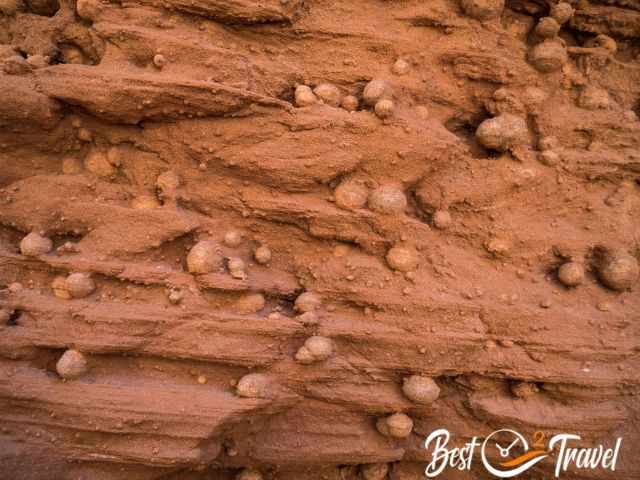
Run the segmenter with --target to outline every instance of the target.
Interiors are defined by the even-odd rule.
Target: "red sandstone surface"
[[[423,443],[433,430],[447,427],[456,446],[506,427],[533,439],[534,434],[579,433],[583,447],[623,441],[615,471],[569,469],[561,478],[631,480],[640,478],[640,302],[638,295],[640,189],[640,3],[636,0],[587,0],[558,5],[548,0],[265,0],[0,0],[0,479],[175,480],[419,480],[432,456]],[[470,470],[448,469],[439,479],[466,480],[490,478],[477,457]],[[545,460],[518,478],[552,479],[553,459]]]

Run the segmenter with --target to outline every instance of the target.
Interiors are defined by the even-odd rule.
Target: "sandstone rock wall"
[[[559,16],[557,5],[540,0],[481,1],[432,0],[77,0],[0,0],[0,477],[15,479],[208,479],[349,480],[364,479],[420,480],[429,455],[422,443],[431,431],[445,426],[460,443],[508,426],[524,434],[578,432],[586,445],[624,439],[616,472],[572,470],[565,478],[630,480],[639,478],[640,305],[637,282],[640,149],[640,5],[636,0],[579,1],[566,22],[540,19]],[[403,380],[412,375],[432,378],[440,391],[436,401],[420,405],[402,393]],[[376,423],[394,413],[405,413],[414,424],[406,438],[381,435]],[[186,258],[199,241],[212,241],[213,250],[192,261],[215,266],[198,271]],[[329,358],[315,356],[306,340],[314,335],[331,340]],[[471,471],[448,471],[446,479],[485,479],[487,474],[477,462]],[[262,374],[251,394],[238,396],[237,382],[250,372]],[[552,478],[552,463],[546,461],[521,478]],[[81,364],[57,363],[68,349],[80,352]],[[371,80],[383,81],[384,93],[377,97],[365,89]]]

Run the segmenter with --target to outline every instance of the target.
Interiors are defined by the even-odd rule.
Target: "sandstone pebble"
[[[48,238],[43,236],[36,232],[31,232],[22,239],[20,243],[20,250],[23,255],[28,256],[37,256],[49,253],[53,247],[52,241]]]
[[[309,312],[316,310],[321,306],[322,302],[321,298],[313,292],[304,292],[298,296],[295,302],[294,307],[296,311],[304,313]]]
[[[613,290],[622,291],[630,288],[636,283],[640,271],[637,259],[633,256],[626,252],[621,250],[606,250],[600,254],[598,265],[598,274],[600,279],[603,284]]]
[[[415,248],[408,246],[398,245],[391,248],[386,255],[386,259],[389,266],[393,269],[402,272],[407,272],[415,270],[417,268],[419,261],[419,255]]]
[[[56,371],[63,379],[75,379],[80,377],[86,373],[88,368],[87,362],[85,356],[80,352],[74,349],[70,349],[65,351],[56,364]]]
[[[363,92],[363,100],[366,105],[373,106],[380,100],[385,99],[390,97],[391,93],[391,89],[387,82],[383,80],[376,79],[369,82],[366,86]]]
[[[254,253],[254,257],[257,263],[264,265],[270,262],[272,257],[272,253],[269,247],[265,245],[261,245],[255,249]]]
[[[570,287],[575,287],[583,283],[584,279],[584,267],[580,263],[574,262],[566,262],[559,268],[558,273],[558,278],[565,286]]]
[[[192,247],[187,257],[187,265],[189,272],[196,274],[206,274],[220,269],[223,264],[223,259],[218,250],[218,246],[213,240],[202,240]]]
[[[96,286],[90,275],[85,273],[72,273],[66,278],[65,283],[66,288],[69,294],[73,298],[85,298],[95,291]]]
[[[522,117],[511,114],[502,114],[498,116],[484,121],[478,126],[476,133],[476,137],[481,145],[489,149],[500,151],[505,151],[511,148],[526,142],[528,133],[526,122]]]
[[[402,390],[406,397],[417,403],[424,404],[428,404],[434,402],[439,397],[440,389],[436,383],[432,378],[418,375],[412,375],[412,376],[405,378],[403,382]]]
[[[311,89],[311,88],[305,85],[299,85],[295,91],[295,102],[298,107],[306,107],[317,103],[318,99]]]
[[[326,104],[334,107],[338,107],[340,105],[342,97],[339,89],[335,85],[328,83],[324,83],[317,86],[313,91],[314,94]]]
[[[259,373],[251,373],[242,377],[238,382],[236,386],[236,392],[238,396],[249,398],[265,398],[268,394],[269,380],[266,375]]]

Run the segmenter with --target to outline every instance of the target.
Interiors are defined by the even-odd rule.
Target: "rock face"
[[[0,0],[0,477],[14,479],[215,480],[422,480],[430,456],[423,444],[431,431],[447,427],[455,447],[500,428],[517,429],[532,445],[534,432],[580,434],[571,447],[613,443],[623,437],[615,471],[567,469],[572,480],[634,480],[640,478],[640,376],[640,321],[638,219],[640,212],[640,5],[637,0],[596,0],[588,2],[473,0],[448,1],[294,0],[28,0]],[[439,479],[489,479],[478,458],[470,471],[446,470]],[[554,478],[554,462],[547,459],[521,478]]]

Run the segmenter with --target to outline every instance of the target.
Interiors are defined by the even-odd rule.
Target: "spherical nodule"
[[[393,101],[389,99],[380,99],[375,105],[374,109],[375,113],[379,118],[383,119],[388,118],[393,115],[394,110],[395,106]]]
[[[51,285],[54,295],[58,298],[67,300],[72,298],[67,288],[66,283],[66,278],[61,276],[57,276],[53,281]]]
[[[425,404],[429,404],[435,401],[439,397],[440,389],[436,383],[432,378],[417,375],[413,375],[404,379],[403,383],[402,390],[406,397],[417,403]]]
[[[374,463],[370,464],[361,465],[360,469],[363,480],[385,480],[387,477],[389,471],[389,467],[387,463]]]
[[[502,13],[504,9],[505,0],[461,0],[461,6],[463,10],[468,16],[478,20],[487,20],[499,17]]]
[[[450,213],[446,210],[436,210],[434,213],[432,218],[434,226],[439,229],[446,229],[450,227],[452,223],[452,218]]]
[[[256,313],[263,309],[266,305],[266,301],[263,294],[259,293],[249,293],[242,296],[237,300],[236,304],[236,309],[238,313],[245,314],[251,314]]]
[[[160,204],[156,197],[152,195],[141,195],[132,199],[130,204],[131,208],[139,210],[148,210],[158,208],[160,207]]]
[[[405,75],[409,72],[410,68],[410,64],[405,60],[400,58],[401,59],[397,59],[392,68],[393,73],[399,76],[401,76]]]
[[[341,100],[341,93],[339,89],[334,85],[329,83],[324,83],[317,86],[313,91],[315,95],[319,98],[326,104],[335,107],[339,107]]]
[[[544,38],[552,38],[558,35],[561,27],[559,23],[555,19],[551,17],[545,17],[541,18],[535,28],[535,32],[539,37]]]
[[[318,99],[311,89],[311,88],[305,85],[299,85],[295,91],[295,102],[298,107],[306,107],[317,103]]]
[[[386,81],[377,79],[369,82],[366,86],[363,92],[363,100],[366,105],[372,106],[376,104],[379,100],[387,98],[391,96],[391,91],[389,86]]]
[[[333,342],[328,338],[321,336],[312,336],[305,341],[304,346],[311,354],[316,360],[320,361],[328,359],[332,355],[333,351]]]
[[[564,2],[560,2],[551,6],[550,15],[553,18],[560,24],[563,24],[570,20],[574,13],[573,7],[568,3]]]
[[[337,186],[334,192],[335,201],[338,206],[348,209],[357,209],[362,208],[366,205],[369,194],[368,189],[362,183],[352,180],[345,180]]]
[[[167,60],[165,56],[161,54],[156,54],[153,58],[153,62],[155,67],[161,69],[167,64]]]
[[[418,252],[412,247],[398,245],[391,248],[386,255],[386,259],[389,266],[393,269],[402,272],[414,271],[418,265],[419,261]]]
[[[257,248],[254,252],[254,257],[257,263],[262,265],[266,264],[270,262],[272,257],[272,253],[268,246],[262,245]]]
[[[355,96],[351,95],[346,95],[342,100],[341,104],[342,108],[343,108],[348,111],[356,111],[358,108],[359,104],[359,100]]]
[[[243,240],[243,236],[241,232],[236,230],[232,230],[225,233],[223,241],[226,246],[233,248],[235,248],[241,245]]]
[[[258,471],[253,469],[245,468],[236,476],[236,480],[263,480],[263,478],[262,474]]]
[[[86,373],[87,369],[87,362],[84,355],[80,352],[74,349],[70,349],[65,351],[56,364],[56,370],[60,377],[67,379],[74,379],[79,377]]]
[[[407,206],[407,200],[405,194],[400,187],[393,185],[383,185],[372,191],[368,198],[368,207],[372,210],[381,213],[391,214],[392,213],[403,213]]]
[[[88,296],[95,291],[96,287],[94,282],[88,274],[82,273],[72,273],[66,278],[65,283],[66,288],[69,294],[73,298],[83,298]]]
[[[568,287],[575,287],[583,283],[585,274],[583,265],[579,263],[575,262],[565,262],[558,270],[558,278],[562,284]]]
[[[294,307],[296,311],[304,313],[314,311],[321,307],[322,302],[321,298],[316,294],[312,292],[304,292],[297,297],[295,301]]]
[[[410,417],[403,413],[395,413],[384,419],[384,423],[386,424],[386,430],[383,426],[383,430],[388,433],[380,432],[386,435],[397,438],[406,438],[411,434],[413,427],[413,422]]]
[[[99,0],[77,0],[76,5],[76,9],[78,16],[86,20],[90,21],[94,21],[97,17],[100,11],[101,6]]]
[[[555,72],[561,69],[564,64],[568,61],[568,54],[565,45],[557,39],[548,39],[533,47],[529,53],[529,60],[537,70],[543,73],[548,73]]]
[[[603,284],[613,290],[622,291],[630,288],[637,281],[639,273],[639,268],[637,259],[633,256],[623,251],[608,251],[600,261],[598,267],[598,271],[599,277]]]
[[[476,130],[476,137],[479,143],[486,148],[499,151],[506,151],[513,147],[526,142],[528,133],[526,122],[522,117],[515,115],[505,113],[493,118],[483,121]]]
[[[53,243],[49,238],[42,236],[36,232],[31,232],[22,239],[20,243],[20,250],[23,255],[28,256],[37,256],[49,253],[53,247]]]
[[[189,273],[200,274],[205,274],[213,271],[218,270],[222,267],[223,261],[221,256],[218,252],[218,246],[213,240],[202,240],[192,247],[187,257],[187,265]]]
[[[244,376],[239,380],[236,386],[236,392],[238,396],[249,398],[265,398],[267,395],[267,391],[269,383],[268,377],[263,374],[257,373],[252,373]]]

